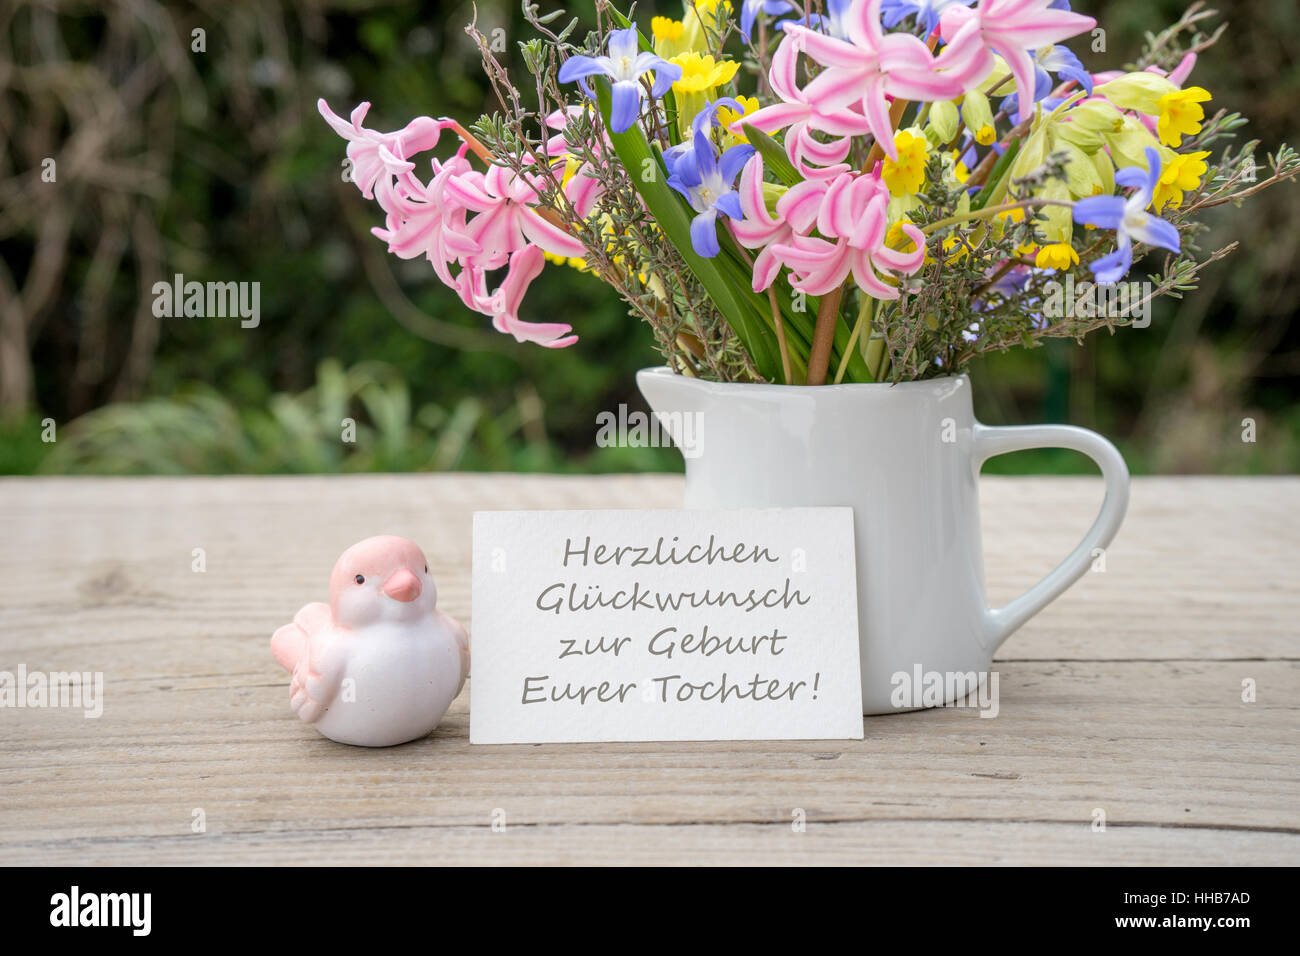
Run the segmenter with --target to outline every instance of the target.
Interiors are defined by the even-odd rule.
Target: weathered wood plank
[[[220,636],[267,634],[308,600],[323,594],[331,562],[349,544],[366,535],[390,530],[418,540],[429,554],[446,611],[468,620],[471,512],[487,508],[671,507],[680,504],[680,479],[664,475],[582,478],[456,475],[187,479],[0,479],[0,629],[0,651],[26,654],[37,648],[76,647],[93,630],[96,644],[129,640],[146,643],[155,655],[176,644],[175,615],[183,610],[187,635]],[[999,656],[1015,659],[1300,658],[1300,632],[1295,567],[1300,538],[1300,479],[1137,479],[1128,521],[1107,555],[1105,573],[1091,573],[1008,642]],[[1091,521],[1101,497],[1100,480],[1084,478],[994,479],[983,480],[983,519],[990,600],[1002,604],[1029,586],[1072,548]],[[203,548],[208,567],[202,576],[190,571],[194,548]]]
[[[508,826],[501,832],[488,827],[403,827],[77,840],[35,843],[5,850],[27,861],[50,865],[567,865],[1061,865],[1289,866],[1300,856],[1300,837],[1293,834],[1144,827],[1110,827],[1102,834],[1078,824],[1014,824],[977,821],[809,823],[803,833],[795,833],[789,823],[690,826],[613,825]]]
[[[322,739],[288,712],[285,687],[246,674],[140,678],[108,686],[103,718],[91,721],[71,710],[17,710],[6,714],[5,760],[0,779],[0,846],[42,839],[167,836],[188,834],[194,808],[203,809],[210,832],[227,833],[306,829],[484,825],[499,807],[511,822],[529,825],[776,823],[801,807],[810,820],[989,820],[1088,824],[1099,807],[1111,824],[1257,828],[1300,833],[1300,740],[1297,736],[1300,663],[1206,663],[1013,662],[1000,666],[1001,712],[990,720],[972,710],[949,709],[869,719],[862,742],[810,742],[469,746],[466,695],[431,738],[391,750],[344,748]],[[1248,705],[1239,700],[1242,676],[1256,679],[1260,700]]]

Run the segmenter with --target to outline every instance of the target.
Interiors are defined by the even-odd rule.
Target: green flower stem
[[[1048,205],[1053,205],[1073,208],[1074,202],[1041,198],[1035,198],[1028,200],[1006,203],[941,219],[922,228],[923,234],[930,235],[942,228],[967,221],[987,219],[1000,213],[1017,209],[1028,209]]]
[[[880,336],[873,336],[869,341],[867,347],[867,364],[871,368],[874,379],[878,381],[883,378],[889,361],[889,356],[885,348],[884,338]]]
[[[846,348],[843,353],[834,378],[834,384],[841,384],[849,363],[849,358],[854,352],[860,337],[865,329],[869,332],[871,326],[876,300],[863,291],[859,313]],[[870,380],[870,370],[868,366],[868,377]]]
[[[777,337],[779,350],[781,355],[784,380],[784,384],[788,385],[793,384],[794,379],[786,337],[784,320],[774,289],[769,285],[767,293]],[[737,252],[742,258],[749,269],[753,271],[753,258],[737,243],[735,247]]]

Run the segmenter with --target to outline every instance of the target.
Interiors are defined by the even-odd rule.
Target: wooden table
[[[1135,480],[1130,514],[1100,573],[1092,573],[1009,641],[999,657],[1001,713],[983,720],[975,709],[946,709],[867,719],[864,741],[470,747],[467,688],[432,737],[391,750],[352,749],[322,739],[289,711],[287,681],[268,653],[268,634],[307,600],[323,598],[332,561],[345,546],[368,534],[393,531],[418,540],[429,555],[444,609],[472,627],[469,601],[470,513],[489,508],[671,507],[680,504],[680,477],[418,476],[0,480],[0,670],[104,672],[103,714],[95,720],[72,708],[0,708],[0,859],[7,863],[1063,863],[1294,864],[1300,856],[1300,592],[1300,479],[1151,478]],[[990,598],[1000,604],[1028,586],[1074,545],[1101,501],[1100,480],[1090,478],[986,478],[981,482]],[[791,825],[796,809],[807,815],[803,833]],[[1246,680],[1255,682],[1255,701],[1242,701]]]

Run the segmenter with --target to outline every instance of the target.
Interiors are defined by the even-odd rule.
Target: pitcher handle
[[[1058,597],[1087,571],[1093,561],[1094,549],[1104,548],[1111,542],[1123,519],[1128,505],[1130,483],[1128,469],[1120,453],[1110,441],[1095,432],[1074,426],[1044,425],[997,427],[975,423],[973,431],[973,466],[976,473],[989,458],[1016,451],[1038,448],[1057,447],[1077,451],[1087,455],[1100,467],[1105,484],[1105,497],[1095,522],[1076,548],[1050,572],[1026,592],[1000,609],[985,609],[984,625],[985,643],[995,650],[1018,628]]]

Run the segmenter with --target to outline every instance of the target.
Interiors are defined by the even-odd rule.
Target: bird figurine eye
[[[427,562],[424,567],[424,573],[428,574],[428,567]]]
[[[359,585],[363,585],[365,581],[364,575],[358,574],[355,577],[355,582]]]

